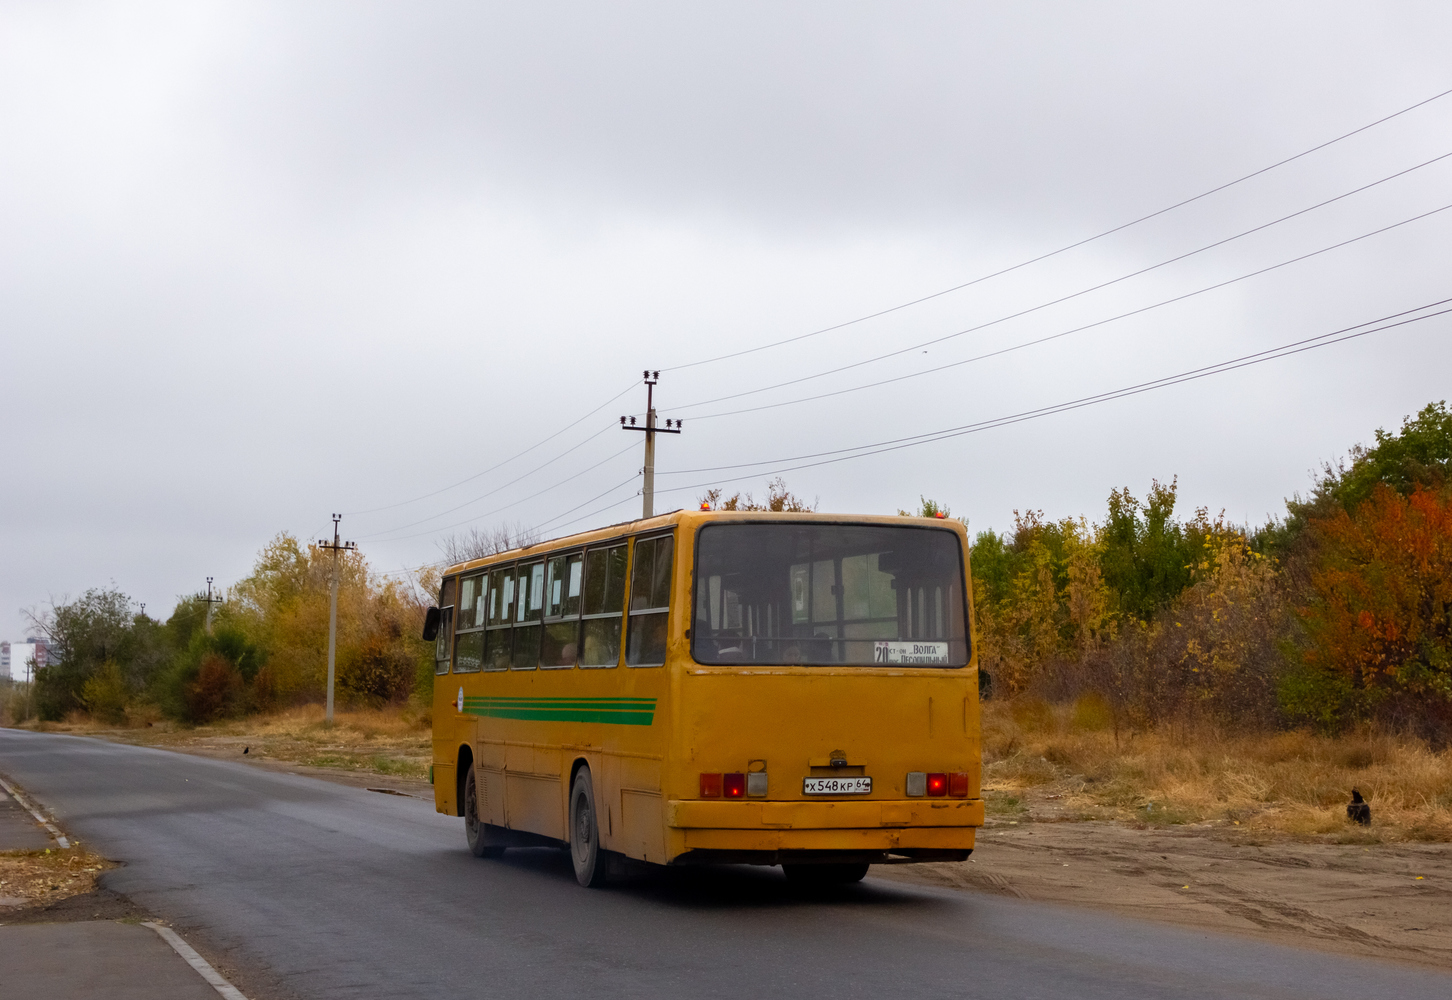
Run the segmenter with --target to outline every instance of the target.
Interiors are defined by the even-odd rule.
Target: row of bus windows
[[[628,545],[621,543],[550,555],[540,559],[502,566],[446,581],[440,600],[444,609],[436,655],[436,672],[447,673],[452,653],[453,672],[615,667],[620,660],[623,632],[626,664],[633,666],[652,666],[664,664],[673,554],[673,535],[635,540],[629,585],[630,604],[626,612]]]

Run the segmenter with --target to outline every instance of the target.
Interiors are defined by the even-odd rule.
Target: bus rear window
[[[949,530],[905,526],[741,523],[704,526],[698,534],[691,653],[697,662],[712,664],[753,664],[892,665],[962,667],[968,663],[963,561],[958,536]]]

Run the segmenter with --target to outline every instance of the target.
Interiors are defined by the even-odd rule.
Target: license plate
[[[872,790],[872,778],[864,776],[853,776],[836,778],[804,778],[803,795],[847,795],[870,794]]]

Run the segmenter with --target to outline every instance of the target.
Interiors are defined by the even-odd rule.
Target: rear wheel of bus
[[[588,767],[581,766],[572,783],[569,814],[570,850],[574,871],[578,882],[585,887],[599,887],[605,884],[609,866],[608,860],[599,845],[598,817],[591,773]]]

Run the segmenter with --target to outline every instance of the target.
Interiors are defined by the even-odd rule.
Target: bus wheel
[[[591,773],[588,767],[581,767],[574,779],[570,796],[569,824],[571,857],[577,881],[583,886],[597,888],[605,884],[609,867],[609,863],[599,845],[599,839],[596,804]]]
[[[782,866],[785,875],[789,882],[803,886],[817,886],[847,884],[861,881],[868,872],[869,864],[786,864]]]
[[[491,844],[484,825],[478,818],[478,796],[475,770],[471,765],[465,781],[464,810],[466,836],[471,852],[477,857],[499,857],[504,853],[505,847]]]

